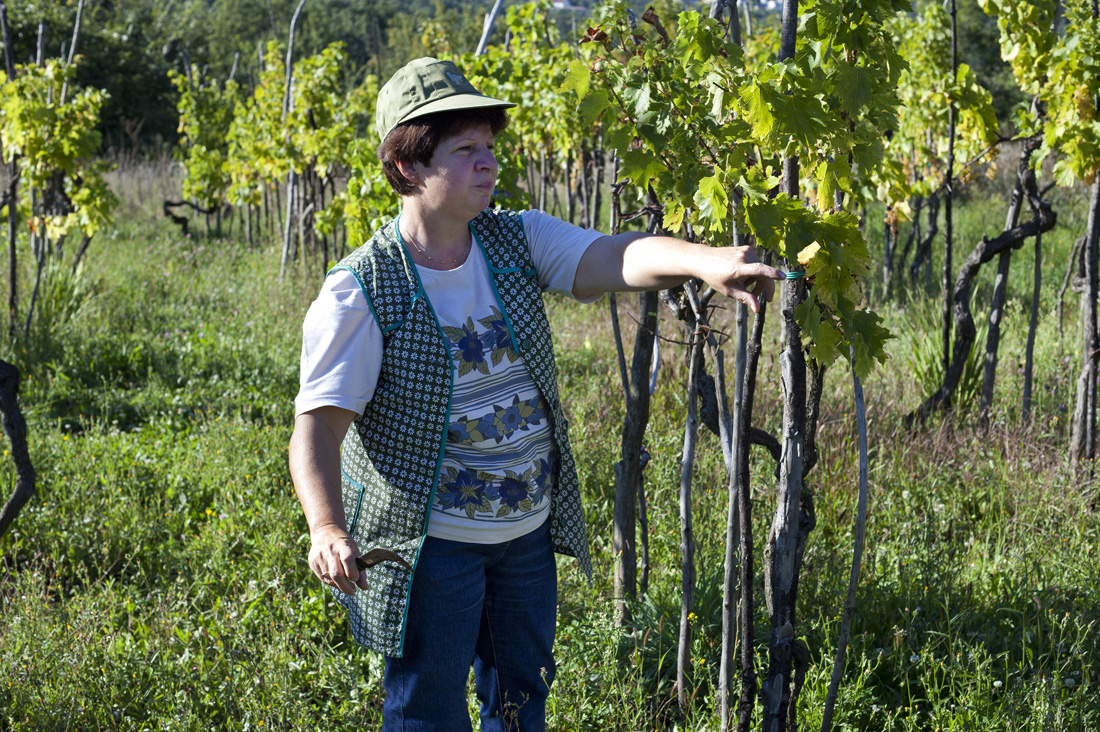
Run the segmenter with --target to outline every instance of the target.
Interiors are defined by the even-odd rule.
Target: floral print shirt
[[[449,540],[499,544],[522,536],[540,525],[549,515],[549,497],[554,473],[553,437],[548,407],[513,344],[490,285],[488,268],[476,248],[462,266],[448,271],[419,270],[424,286],[435,309],[452,358],[454,379],[449,425],[441,474],[429,520],[428,535]]]

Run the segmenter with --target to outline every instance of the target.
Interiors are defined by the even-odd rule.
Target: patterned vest
[[[384,348],[380,375],[373,397],[346,436],[341,453],[343,503],[348,530],[363,553],[379,546],[397,553],[414,568],[411,572],[389,560],[365,571],[369,589],[349,596],[331,587],[335,600],[347,609],[353,638],[367,648],[396,658],[402,656],[409,592],[438,482],[450,417],[453,363],[442,330],[412,262],[396,233],[396,221],[381,227],[369,241],[335,266],[355,274],[383,334]],[[493,289],[514,345],[551,410],[559,470],[551,498],[551,533],[555,551],[576,557],[590,579],[592,572],[579,486],[557,388],[557,375],[549,326],[520,215],[510,212],[485,210],[469,224],[479,249],[486,260]]]

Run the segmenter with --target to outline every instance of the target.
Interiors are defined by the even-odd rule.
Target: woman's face
[[[489,205],[496,181],[498,166],[494,152],[495,139],[487,125],[472,127],[456,135],[443,139],[437,147],[428,165],[413,163],[420,186],[416,194],[432,210],[461,217],[464,222],[471,220]]]

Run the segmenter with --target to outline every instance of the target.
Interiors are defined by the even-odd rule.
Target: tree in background
[[[84,58],[74,81],[83,87],[104,89],[108,94],[98,125],[105,148],[126,148],[176,142],[179,92],[169,80],[168,71],[194,65],[202,76],[219,79],[233,78],[243,86],[258,83],[261,65],[256,46],[275,40],[286,44],[290,19],[298,3],[294,0],[185,0],[174,2],[134,0],[124,3],[87,3],[82,22],[80,51]],[[455,54],[474,50],[489,0],[462,4],[423,0],[310,0],[304,7],[296,29],[295,54],[304,57],[315,55],[335,42],[343,43],[345,54],[342,82],[346,91],[360,86],[366,74],[388,75],[412,58],[437,50],[436,41],[445,40]],[[60,56],[63,44],[69,44],[76,8],[63,0],[43,0],[35,3],[19,3],[9,8],[13,55],[17,63],[31,62],[36,58],[39,25],[43,23],[46,56]]]

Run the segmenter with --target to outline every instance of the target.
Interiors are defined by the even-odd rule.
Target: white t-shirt
[[[488,269],[479,246],[475,244],[465,262],[451,270],[416,269],[446,338],[455,370],[449,430],[438,487],[429,521],[429,536],[478,543],[499,543],[523,536],[547,519],[554,459],[549,409],[512,345],[493,292]],[[337,406],[361,414],[373,394],[381,367],[383,343],[381,331],[355,277],[345,269],[330,273],[304,321],[299,394],[295,401],[297,415],[322,406]],[[537,210],[520,213],[541,289],[571,295],[578,263],[585,250],[601,233],[576,227]]]

